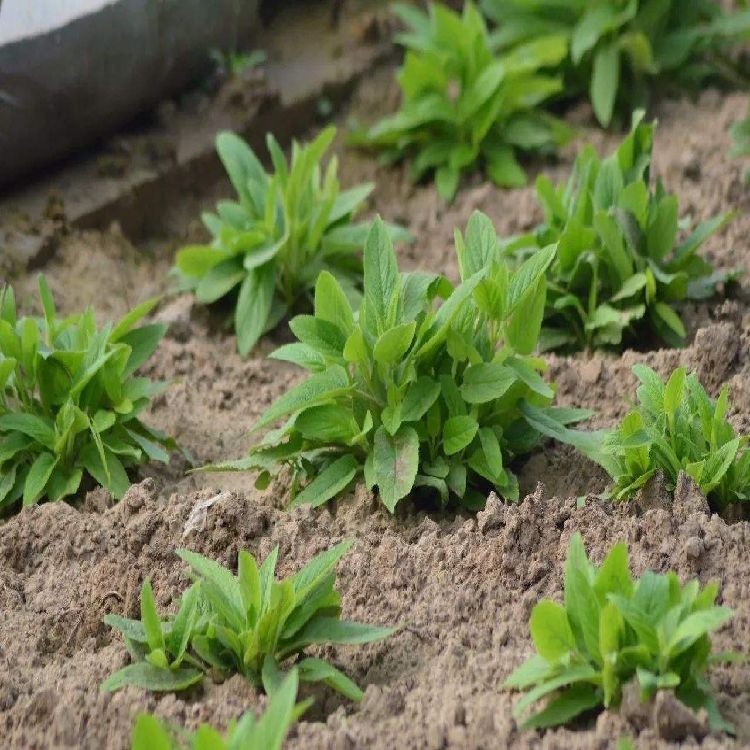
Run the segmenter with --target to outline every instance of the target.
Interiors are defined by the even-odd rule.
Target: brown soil
[[[283,512],[288,490],[282,476],[264,494],[254,490],[251,475],[183,475],[188,460],[176,456],[169,467],[146,468],[122,502],[113,506],[104,491],[92,492],[75,506],[61,503],[28,509],[0,525],[0,745],[15,748],[127,748],[134,714],[145,709],[191,727],[204,720],[221,726],[264,700],[238,677],[181,695],[159,697],[129,688],[112,696],[98,691],[102,678],[128,661],[122,641],[100,622],[108,611],[136,615],[141,580],[150,575],[161,610],[174,606],[187,581],[174,549],[186,545],[231,566],[240,547],[262,556],[279,543],[281,573],[293,572],[315,553],[346,537],[356,544],[338,568],[345,616],[382,624],[403,624],[403,629],[386,643],[326,650],[326,655],[367,687],[363,703],[354,706],[317,689],[315,706],[292,732],[289,748],[613,748],[620,736],[636,736],[638,747],[750,746],[750,665],[734,664],[711,672],[722,710],[737,726],[738,740],[703,735],[703,727],[661,695],[655,706],[605,713],[570,730],[520,734],[511,714],[514,699],[498,685],[530,652],[527,618],[539,596],[561,596],[563,563],[570,534],[579,529],[596,562],[617,539],[629,542],[634,571],[675,569],[683,578],[720,579],[723,600],[737,615],[716,637],[718,648],[744,651],[750,630],[750,525],[712,517],[696,488],[681,483],[673,504],[656,485],[636,503],[612,506],[593,497],[607,485],[603,472],[567,448],[547,443],[519,467],[525,501],[505,508],[494,496],[480,515],[426,516],[405,505],[393,518],[362,487],[330,507]],[[169,266],[174,248],[201,230],[184,222],[227,190],[223,184],[181,199],[164,221],[161,234],[135,249],[115,224],[108,232],[67,231],[43,269],[64,312],[95,303],[102,318],[116,317],[142,298],[169,292],[156,317],[170,323],[170,332],[146,371],[174,383],[152,406],[151,423],[173,434],[197,463],[242,455],[250,441],[245,431],[257,415],[302,375],[295,368],[264,358],[284,337],[283,329],[264,340],[249,359],[240,360],[220,317],[170,292]],[[633,362],[647,362],[666,375],[678,362],[695,369],[712,393],[729,380],[738,424],[746,433],[750,417],[750,310],[742,293],[736,299],[686,308],[691,338],[685,350],[548,358],[561,403],[597,409],[594,426],[608,426],[623,414],[634,391]],[[749,268],[750,195],[743,181],[744,165],[728,159],[727,125],[744,114],[744,98],[707,92],[699,102],[668,102],[659,109],[655,171],[682,196],[682,211],[696,220],[729,209],[739,217],[708,243],[705,250],[719,268]],[[371,178],[378,183],[371,209],[408,226],[419,241],[400,251],[404,265],[456,274],[451,235],[476,208],[488,213],[504,236],[530,228],[541,218],[531,188],[510,192],[498,191],[478,177],[466,182],[452,207],[439,203],[431,186],[411,186],[402,168],[387,169],[341,145],[343,185]],[[391,68],[376,72],[359,87],[341,121],[389,109],[396,101]],[[583,108],[568,115],[600,149],[611,149],[618,139],[590,127],[590,114]],[[215,498],[202,527],[185,535],[184,526],[197,501]],[[540,165],[556,179],[565,178],[577,147],[573,143],[557,164]],[[24,300],[32,306],[34,281],[27,273],[16,280]]]

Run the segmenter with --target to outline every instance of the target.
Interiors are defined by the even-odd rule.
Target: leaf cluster
[[[632,130],[612,155],[602,160],[590,145],[580,151],[568,182],[555,188],[544,174],[537,179],[537,193],[546,221],[533,234],[510,241],[508,251],[520,251],[522,257],[532,248],[558,243],[558,254],[548,273],[549,288],[543,340],[544,348],[586,349],[621,346],[626,336],[634,337],[647,330],[672,346],[679,346],[685,337],[685,327],[673,305],[687,299],[704,299],[714,294],[717,284],[734,279],[737,274],[716,272],[697,252],[708,237],[732,217],[727,213],[701,223],[686,237],[680,240],[679,197],[666,191],[659,179],[652,188],[650,177],[654,125],[642,122],[643,112],[634,113]]]
[[[149,580],[144,581],[141,593],[141,621],[110,614],[104,622],[123,634],[132,662],[109,677],[102,685],[102,690],[113,691],[128,685],[154,691],[179,691],[201,682],[206,672],[214,670],[225,677],[238,672],[252,683],[263,687],[269,695],[275,693],[284,678],[282,663],[299,655],[309,646],[324,644],[362,644],[389,636],[395,630],[341,620],[340,596],[335,589],[335,564],[350,549],[351,543],[343,543],[318,555],[293,576],[279,581],[274,578],[279,548],[274,549],[259,567],[249,552],[239,551],[237,576],[215,561],[185,549],[176,552],[190,567],[195,583],[184,592],[176,616],[162,620],[157,613]],[[323,659],[307,657],[295,662],[299,680],[307,682],[322,681],[352,700],[361,700],[362,692],[351,679]]]
[[[87,475],[119,499],[130,485],[126,469],[150,460],[169,461],[165,448],[173,448],[175,443],[142,423],[139,418],[153,396],[163,390],[163,385],[135,375],[136,370],[152,356],[166,329],[160,324],[137,325],[154,307],[157,300],[146,301],[132,310],[120,322],[97,328],[93,309],[60,320],[45,278],[40,275],[38,282],[43,317],[19,317],[12,287],[0,288],[0,512],[21,500],[24,506],[46,499],[54,501],[75,494]]]
[[[626,544],[614,545],[599,569],[588,560],[580,534],[576,533],[571,540],[565,567],[564,606],[550,600],[541,600],[532,611],[529,630],[537,653],[513,672],[504,685],[509,688],[527,691],[513,711],[519,717],[540,700],[549,697],[545,707],[525,719],[524,728],[541,728],[562,724],[590,709],[619,706],[625,684],[637,679],[642,701],[649,701],[658,690],[673,690],[677,698],[692,710],[706,709],[713,730],[733,731],[719,712],[704,673],[712,663],[734,657],[727,654],[711,655],[710,633],[732,618],[732,610],[715,605],[719,585],[711,582],[702,589],[696,579],[681,586],[676,573],[658,574],[649,571],[635,581],[630,574]]]
[[[517,159],[517,152],[552,151],[569,137],[569,130],[563,123],[540,109],[539,105],[562,88],[561,78],[544,73],[544,69],[558,65],[568,52],[564,39],[558,36],[535,39],[502,57],[493,54],[484,20],[472,2],[465,2],[462,15],[439,3],[429,3],[429,15],[411,5],[397,4],[394,11],[410,28],[395,39],[406,49],[405,59],[397,77],[402,93],[401,107],[397,114],[384,118],[356,141],[383,149],[385,160],[392,161],[411,156],[411,175],[415,181],[434,171],[438,192],[446,200],[453,199],[462,173],[481,165],[489,178],[498,186],[515,187],[525,184],[526,174]]]
[[[353,222],[353,217],[364,205],[374,186],[370,182],[342,192],[337,176],[337,159],[332,156],[324,170],[321,163],[336,134],[335,128],[329,126],[308,144],[293,143],[291,157],[288,162],[274,136],[267,134],[267,147],[273,163],[274,173],[267,173],[249,146],[237,136],[229,132],[220,133],[216,140],[217,151],[237,194],[237,200],[218,202],[215,213],[204,213],[202,220],[212,237],[211,245],[188,245],[177,252],[175,271],[183,287],[192,290],[200,303],[211,304],[228,297],[234,308],[233,320],[239,353],[246,355],[264,332],[274,327],[284,316],[308,305],[315,281],[320,271],[326,270],[335,275],[351,297],[356,300],[362,272],[360,252],[367,229],[367,225]],[[409,238],[404,231],[391,228],[393,236],[403,239]]]
[[[728,47],[743,42],[750,32],[750,14],[744,2],[741,12],[728,13],[714,0],[492,0],[482,0],[482,7],[489,17],[497,22],[497,29],[492,35],[493,47],[508,52],[539,38],[557,34],[566,42],[569,53],[561,62],[559,72],[565,76],[565,91],[575,95],[586,92],[599,122],[607,127],[615,116],[625,122],[635,108],[647,105],[651,89],[655,84],[675,88],[699,90],[712,81],[746,84],[743,73],[725,53]]]
[[[470,508],[483,507],[488,487],[515,501],[519,487],[509,461],[532,450],[542,432],[566,440],[565,424],[589,416],[580,410],[550,408],[555,390],[540,377],[545,363],[529,355],[536,347],[545,302],[545,270],[554,258],[555,246],[540,250],[513,273],[502,255],[492,221],[478,212],[470,218],[465,237],[456,231],[456,248],[462,281],[456,288],[443,276],[425,273],[399,273],[392,245],[381,220],[374,221],[364,248],[364,301],[356,316],[335,277],[322,272],[316,286],[314,315],[296,317],[289,324],[298,341],[280,348],[270,356],[296,363],[313,374],[283,395],[257,420],[256,431],[287,417],[282,427],[268,432],[247,458],[208,468],[219,469],[259,469],[261,487],[282,464],[292,469],[293,504],[310,503],[317,506],[342,493],[362,473],[369,489],[377,486],[381,500],[390,511],[415,488],[428,493],[443,506],[453,497]]]
[[[166,725],[150,714],[139,714],[133,729],[130,750],[281,750],[286,736],[291,726],[304,711],[309,703],[295,705],[298,686],[298,675],[296,669],[292,669],[269,700],[265,712],[257,720],[252,712],[245,713],[238,722],[232,722],[223,736],[208,724],[201,724],[194,733]]]
[[[671,487],[675,486],[679,474],[682,470],[693,479],[717,511],[722,511],[731,503],[747,501],[750,497],[750,455],[747,436],[738,436],[726,417],[729,406],[727,385],[724,385],[716,402],[709,397],[695,375],[686,373],[684,368],[675,369],[665,385],[653,370],[643,365],[634,365],[633,370],[641,384],[637,390],[638,404],[608,437],[604,450],[614,459],[615,498],[627,498],[660,470]]]

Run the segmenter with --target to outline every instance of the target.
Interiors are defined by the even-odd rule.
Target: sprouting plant
[[[337,176],[337,160],[333,156],[323,172],[320,161],[335,137],[336,129],[329,126],[307,145],[293,144],[290,164],[272,135],[267,135],[267,146],[275,168],[272,174],[266,172],[253,152],[238,136],[225,131],[217,136],[217,150],[237,194],[237,201],[219,201],[216,214],[207,213],[201,218],[214,239],[210,245],[192,245],[179,250],[176,256],[176,272],[185,288],[193,290],[198,301],[208,305],[229,296],[234,307],[234,324],[239,352],[246,355],[264,332],[274,327],[285,315],[308,307],[317,276],[323,269],[333,273],[355,302],[361,281],[361,250],[367,230],[366,224],[353,223],[353,217],[363,206],[374,186],[370,182],[341,192]],[[394,227],[390,229],[394,238],[407,239],[409,234]]]
[[[373,223],[364,250],[364,302],[356,317],[342,288],[331,274],[321,273],[316,286],[315,314],[295,317],[289,324],[298,341],[281,347],[271,356],[296,363],[313,374],[281,397],[256,421],[255,431],[287,417],[281,428],[268,432],[246,459],[206,468],[219,470],[258,469],[261,487],[282,464],[291,467],[293,504],[321,504],[343,492],[362,473],[369,489],[377,486],[381,500],[390,511],[415,488],[431,494],[445,506],[451,496],[472,508],[482,507],[489,487],[511,500],[518,499],[518,485],[509,462],[529,452],[543,433],[566,440],[565,424],[588,416],[582,410],[549,408],[555,390],[540,377],[545,363],[529,355],[536,347],[546,291],[544,271],[554,258],[555,246],[546,247],[512,273],[500,251],[495,231],[489,218],[476,212],[470,219],[465,238],[456,231],[456,247],[462,282],[455,290],[445,277],[424,273],[400,273],[387,231],[379,219]]]
[[[163,390],[163,385],[135,375],[136,370],[150,358],[166,330],[162,324],[136,326],[155,306],[156,300],[146,301],[129,312],[120,322],[97,329],[93,309],[60,320],[44,275],[38,281],[43,317],[18,317],[13,289],[8,286],[0,289],[0,511],[8,509],[21,499],[24,506],[46,499],[53,501],[76,494],[86,474],[119,499],[130,485],[126,469],[151,460],[168,461],[167,449],[173,448],[175,443],[143,424],[138,417],[148,405],[151,397]]]
[[[270,697],[265,712],[257,719],[252,712],[245,713],[238,722],[231,722],[224,736],[208,724],[203,724],[193,733],[165,724],[151,714],[141,714],[137,717],[132,736],[130,750],[280,750],[291,726],[308,707],[312,700],[295,705],[299,679],[296,669],[292,669],[281,683],[277,691]]]
[[[615,544],[599,569],[588,560],[580,534],[573,534],[565,567],[564,606],[552,600],[541,600],[532,611],[529,630],[537,653],[514,671],[507,680],[504,687],[527,691],[513,711],[519,717],[540,700],[550,697],[545,706],[525,719],[524,728],[541,728],[563,724],[587,710],[619,706],[625,684],[637,679],[642,701],[649,701],[658,690],[673,690],[677,698],[692,710],[706,709],[712,729],[733,732],[732,727],[721,717],[705,674],[710,664],[734,658],[733,654],[711,654],[710,633],[732,618],[732,610],[715,605],[719,585],[711,582],[702,589],[696,579],[681,585],[675,572],[660,575],[649,571],[635,581],[630,574],[626,544]]]
[[[151,714],[139,714],[133,729],[130,750],[281,750],[286,736],[291,726],[309,705],[309,700],[295,706],[298,684],[298,675],[296,669],[292,669],[269,700],[265,712],[257,720],[252,712],[245,713],[238,722],[231,722],[224,737],[209,724],[203,724],[193,733],[164,724]]]
[[[665,385],[653,370],[643,365],[635,365],[632,370],[641,383],[637,391],[638,404],[609,436],[604,449],[615,461],[612,473],[615,484],[613,494],[618,499],[626,498],[640,488],[658,471],[663,472],[669,486],[674,489],[680,470],[689,475],[704,493],[715,510],[722,511],[730,504],[750,500],[750,455],[747,436],[738,436],[726,417],[729,406],[727,385],[723,387],[716,403],[709,397],[695,375],[687,374],[684,368],[675,369]]]
[[[189,565],[196,582],[185,592],[176,616],[162,621],[156,612],[149,582],[144,582],[141,594],[141,621],[130,620],[116,615],[108,615],[104,622],[122,632],[133,662],[111,675],[102,685],[103,690],[117,690],[128,685],[156,691],[178,691],[201,681],[205,672],[212,669],[223,675],[238,673],[270,694],[276,691],[284,676],[283,663],[293,659],[300,681],[313,682],[322,681],[352,700],[359,701],[363,693],[352,680],[326,661],[312,657],[295,660],[308,646],[322,644],[361,644],[388,637],[395,629],[367,625],[340,619],[340,596],[334,587],[336,562],[351,548],[351,543],[342,543],[315,557],[295,575],[280,581],[274,580],[278,548],[273,549],[260,567],[248,551],[239,552],[237,576],[211,559],[187,550],[178,550],[177,554]]]
[[[544,210],[545,222],[533,234],[510,241],[509,249],[528,253],[529,249],[557,242],[558,254],[548,273],[549,287],[542,340],[545,348],[583,349],[621,346],[625,337],[634,338],[646,328],[671,345],[680,346],[686,334],[684,325],[673,305],[681,300],[710,298],[719,283],[734,279],[737,274],[716,272],[697,252],[705,240],[732,217],[727,213],[699,224],[686,238],[680,240],[679,197],[666,191],[658,179],[654,188],[650,187],[650,177],[654,124],[642,123],[642,112],[635,113],[631,132],[612,155],[602,161],[591,146],[585,147],[578,156],[568,183],[555,188],[545,175],[537,179],[537,197]]]
[[[746,116],[732,125],[730,133],[734,143],[729,153],[730,157],[734,158],[750,156],[750,107],[748,107],[748,111]],[[750,183],[750,170],[745,175],[745,180]]]
[[[482,0],[482,8],[498,24],[492,35],[492,48],[507,52],[544,36],[559,35],[567,44],[569,53],[560,63],[559,71],[565,75],[565,94],[587,93],[599,122],[607,127],[617,114],[626,122],[634,108],[647,106],[650,92],[658,84],[663,88],[699,90],[713,80],[747,85],[746,75],[726,54],[727,48],[745,40],[750,32],[750,14],[744,2],[742,12],[728,13],[714,0],[543,0],[537,2],[526,0]]]
[[[385,160],[392,161],[411,156],[411,175],[415,181],[434,171],[438,192],[446,201],[453,198],[463,172],[483,166],[489,179],[499,186],[515,187],[526,183],[525,173],[517,158],[517,152],[551,152],[570,137],[570,131],[562,122],[537,107],[561,89],[561,79],[545,73],[545,69],[559,64],[566,54],[566,43],[559,35],[537,39],[500,58],[492,53],[484,20],[472,2],[466,2],[461,16],[441,3],[429,3],[429,16],[412,5],[399,4],[393,9],[411,29],[397,36],[397,41],[407,50],[404,63],[398,75],[402,96],[401,110],[376,124],[366,133],[355,135],[355,142],[383,149]]]

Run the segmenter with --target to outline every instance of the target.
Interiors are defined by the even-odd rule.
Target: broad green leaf
[[[274,263],[270,262],[249,271],[245,276],[242,281],[235,311],[235,330],[237,334],[238,351],[244,356],[250,352],[262,334],[267,329],[272,306],[274,289],[276,280],[276,269]]]
[[[620,70],[620,51],[618,43],[614,41],[603,46],[596,53],[594,58],[590,92],[592,105],[597,118],[602,125],[607,126],[611,123],[615,100],[619,86]]]
[[[551,663],[559,660],[568,653],[575,651],[576,643],[564,607],[549,600],[543,600],[536,605],[532,611],[530,622],[530,628],[531,636],[537,651],[542,658]]]
[[[300,492],[294,498],[290,507],[295,507],[302,504],[308,503],[315,507],[320,506],[343,491],[351,482],[359,471],[359,464],[355,456],[347,455],[339,458],[321,472]]]
[[[146,662],[136,662],[125,667],[109,676],[101,685],[101,691],[113,692],[119,690],[128,685],[146,690],[157,692],[177,692],[188,688],[202,681],[203,673],[196,669],[191,668],[169,669],[156,667]]]
[[[403,425],[393,437],[382,426],[376,431],[374,441],[374,476],[381,499],[390,512],[393,513],[397,502],[408,494],[412,489],[419,465],[419,439],[415,430],[409,426]]]
[[[601,705],[601,697],[598,691],[593,685],[577,684],[563,691],[560,696],[549,701],[545,708],[528,718],[521,726],[525,729],[543,729],[567,723],[583,712]]]
[[[383,365],[391,365],[399,362],[405,355],[412,343],[416,327],[416,321],[404,323],[387,330],[382,333],[376,342],[373,350],[373,354],[375,361]]]
[[[323,682],[352,701],[360,702],[364,694],[350,678],[328,663],[320,659],[308,657],[298,663],[299,679],[304,682]]]
[[[477,433],[479,426],[476,420],[469,416],[463,415],[459,415],[450,418],[446,422],[443,429],[443,449],[446,455],[452,455],[462,450],[472,442]]]
[[[40,453],[32,464],[25,482],[23,497],[23,505],[26,506],[36,502],[44,490],[53,471],[59,460],[53,454],[46,453]]]
[[[502,397],[517,379],[516,373],[510,368],[497,362],[483,363],[469,367],[465,372],[460,389],[461,395],[466,402],[476,404],[486,403]]]
[[[325,402],[347,391],[349,386],[349,379],[345,370],[339,366],[332,366],[324,372],[312,376],[307,380],[289,390],[270,407],[253,426],[254,431],[274,422],[280,418],[306,407]]]

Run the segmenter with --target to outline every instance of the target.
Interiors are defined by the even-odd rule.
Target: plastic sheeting
[[[209,50],[229,49],[255,25],[258,0],[0,0],[0,185],[8,183],[101,137],[197,78],[210,67]]]

